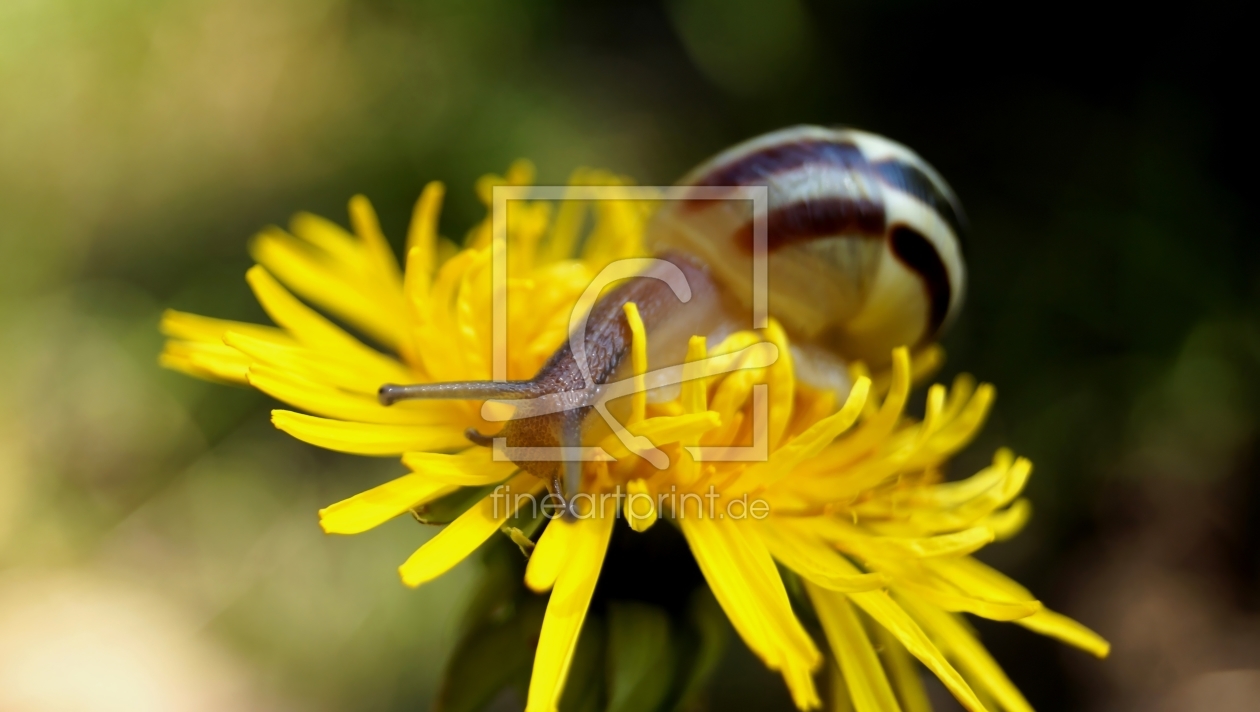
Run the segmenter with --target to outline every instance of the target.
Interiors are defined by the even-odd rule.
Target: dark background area
[[[955,476],[975,471],[1001,445],[1032,458],[1034,519],[1025,532],[982,556],[1114,642],[1112,658],[1100,662],[1012,626],[977,624],[990,649],[1037,709],[1243,709],[1260,696],[1260,536],[1256,472],[1260,385],[1260,307],[1251,28],[1240,5],[1113,8],[1087,2],[1032,5],[684,0],[662,3],[371,0],[78,3],[67,0],[0,9],[0,366],[7,375],[0,392],[0,640],[15,646],[34,634],[14,621],[80,621],[42,629],[41,640],[136,615],[140,649],[168,661],[170,679],[238,709],[425,709],[454,631],[447,625],[475,568],[419,592],[399,590],[392,568],[418,542],[408,522],[353,540],[321,539],[312,512],[400,469],[395,463],[334,457],[287,441],[268,427],[266,398],[157,371],[155,324],[162,307],[261,321],[243,280],[248,235],[303,209],[345,222],[345,200],[359,192],[373,199],[387,233],[399,246],[416,196],[429,179],[448,183],[442,232],[457,239],[481,216],[471,183],[522,155],[537,162],[541,183],[561,183],[575,166],[604,166],[646,184],[667,184],[703,158],[743,138],[794,123],[845,124],[885,134],[916,149],[952,183],[969,215],[965,314],[946,338],[946,379],[963,370],[998,386],[999,401],[982,438],[954,463]],[[724,670],[744,681],[760,673],[735,659]]]

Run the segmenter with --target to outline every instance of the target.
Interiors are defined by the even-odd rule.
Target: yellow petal
[[[491,259],[491,251],[487,249],[475,254],[475,258],[461,277],[454,307],[455,336],[458,340],[455,348],[463,364],[463,370],[469,380],[488,380],[491,376],[489,363],[486,357],[490,350],[489,321],[486,317],[491,308],[489,299],[492,289],[488,283],[483,287],[481,283],[487,281]]]
[[[918,427],[918,432],[916,436],[916,440],[919,446],[937,432],[943,423],[943,413],[946,400],[946,391],[943,385],[935,384],[929,388],[926,400],[924,416]]]
[[[536,593],[542,593],[551,589],[569,557],[578,523],[557,517],[549,521],[532,554],[527,565],[525,577],[525,584]]]
[[[1052,637],[1086,651],[1100,658],[1108,657],[1110,650],[1110,643],[1089,628],[1066,616],[1047,609],[1044,609],[1036,614],[1016,621],[1020,625],[1046,636]]]
[[[478,253],[474,250],[463,250],[442,264],[432,285],[426,309],[417,327],[417,342],[424,344],[446,344],[457,328],[450,306],[454,304],[464,275],[476,262]],[[445,348],[422,349],[419,355],[427,373],[436,381],[466,380],[467,374],[463,369],[462,355]]]
[[[850,464],[887,439],[901,419],[910,389],[910,365],[908,351],[902,347],[894,350],[892,366],[892,385],[879,410],[854,433],[828,447],[819,459],[832,469],[838,469]]]
[[[370,202],[365,196],[357,195],[351,198],[349,205],[351,221],[356,233],[362,241],[380,278],[387,281],[392,286],[401,287],[401,274],[396,257],[380,229],[379,222]]]
[[[305,212],[299,212],[290,220],[290,229],[291,233],[329,255],[332,262],[341,266],[344,271],[361,274],[370,271],[371,267],[362,243],[338,224],[325,218]]]
[[[810,582],[823,589],[841,592],[854,592],[875,590],[888,586],[889,578],[880,573],[850,574],[851,566],[846,566],[847,561],[838,561],[844,557],[821,539],[781,525],[772,520],[759,526],[759,534],[774,558]]]
[[[698,376],[702,370],[702,363],[707,356],[707,342],[704,336],[691,336],[684,366],[683,382],[680,387],[680,402],[685,413],[691,414],[705,412],[708,408],[707,379]],[[703,465],[692,456],[690,448],[700,445],[702,434],[683,438],[678,441],[684,446],[684,454],[674,464],[673,470],[679,485],[687,487],[698,481],[701,476]]]
[[[788,526],[802,526],[807,524],[821,536],[839,548],[861,558],[882,562],[886,560],[899,561],[909,559],[920,560],[963,556],[980,548],[993,540],[993,532],[985,527],[976,527],[959,532],[930,537],[892,537],[872,536],[869,530],[851,523],[836,516],[823,516],[802,521],[796,520],[785,520]]]
[[[415,363],[414,327],[417,315],[408,303],[396,276],[383,276],[372,253],[363,242],[348,235],[338,227],[332,226],[336,232],[326,245],[306,234],[307,241],[327,249],[323,252],[310,250],[298,242],[285,248],[288,254],[278,254],[277,245],[254,244],[250,249],[260,263],[272,270],[280,280],[291,286],[299,295],[338,317],[388,349]],[[315,234],[328,237],[325,230],[318,230]]]
[[[159,328],[162,333],[170,337],[184,340],[220,343],[227,331],[234,331],[279,344],[295,344],[294,340],[282,330],[272,327],[234,321],[217,319],[179,311],[168,309],[163,313]]]
[[[768,429],[770,451],[778,448],[790,422],[795,400],[795,380],[794,367],[786,334],[776,320],[771,319],[766,330],[766,338],[778,348],[778,359],[767,369],[765,381],[769,386]]]
[[[994,540],[994,533],[986,527],[976,527],[954,533],[922,538],[882,537],[869,537],[868,541],[873,550],[895,557],[911,557],[920,558],[961,556],[974,552]]]
[[[969,401],[975,389],[976,385],[974,378],[969,374],[964,373],[956,376],[949,392],[944,412],[941,417],[947,422],[952,421]]]
[[[819,421],[786,445],[773,453],[768,462],[756,464],[748,468],[734,486],[741,491],[769,485],[790,474],[799,463],[818,454],[837,436],[850,428],[860,415],[867,396],[870,380],[863,378],[854,383],[844,407],[839,411]]]
[[[991,620],[1006,621],[1016,621],[1032,615],[1043,609],[1043,604],[1035,599],[1012,600],[1008,599],[991,599],[966,591],[958,591],[945,582],[927,576],[897,576],[895,583],[900,588],[914,593],[934,605],[951,612],[968,612]],[[925,562],[920,562],[925,568],[929,565]]]
[[[795,438],[799,436],[819,421],[838,411],[835,391],[814,389],[805,384],[798,383],[797,394],[797,402],[794,409],[792,422],[789,426],[788,434]]]
[[[827,638],[840,666],[856,712],[899,712],[900,708],[878,657],[863,626],[845,595],[821,589],[807,582],[806,588]]]
[[[848,594],[850,600],[856,604],[900,641],[902,645],[940,679],[947,689],[971,712],[985,712],[985,708],[968,684],[944,657],[923,631],[887,593],[881,591]],[[845,561],[850,570],[846,573],[853,575],[858,573],[857,568]]]
[[[414,450],[452,450],[467,448],[468,441],[462,432],[455,428],[440,426],[387,425],[333,420],[281,410],[272,410],[272,422],[277,428],[307,443],[328,449],[362,455],[391,456]]]
[[[914,621],[883,591],[849,594],[851,600],[862,608],[874,619],[886,628],[917,658],[936,675],[965,708],[974,712],[985,712],[985,708],[968,684],[949,663]]]
[[[323,385],[290,372],[256,364],[250,370],[248,378],[250,385],[271,396],[290,405],[313,414],[336,419],[371,424],[410,425],[456,431],[458,426],[437,423],[449,422],[449,415],[443,418],[441,412],[430,409],[399,408],[383,406],[375,396],[347,392]]]
[[[586,202],[566,198],[561,200],[548,240],[545,259],[549,261],[566,260],[575,253],[575,248],[588,206]],[[568,185],[572,186],[587,185],[587,169],[577,167],[569,178]]]
[[[911,528],[923,533],[954,531],[979,524],[991,528],[999,540],[1014,533],[1024,524],[1029,513],[1028,505],[1020,505],[1000,514],[993,512],[1014,500],[1025,485],[1031,471],[1031,463],[1025,458],[1014,459],[1007,450],[999,450],[993,465],[964,480],[891,491],[887,496],[877,496],[852,509],[863,518],[875,520],[900,520],[909,524]]]
[[[762,340],[758,333],[746,330],[734,333],[726,338],[710,351],[709,356],[714,357],[721,355],[730,354],[737,352],[761,341]]]
[[[891,684],[904,712],[932,712],[932,707],[923,684],[918,667],[913,658],[903,645],[884,626],[876,625],[873,632],[879,646]]]
[[[525,186],[530,185],[534,182],[534,178],[536,174],[536,169],[531,160],[521,158],[513,161],[509,166],[506,177],[509,184],[517,186]]]
[[[691,374],[684,367],[684,380],[681,385],[681,399],[685,412],[692,413],[707,411],[707,391],[704,380],[699,378],[688,378]],[[704,336],[692,336],[689,341],[685,364],[691,364],[703,361],[707,357],[706,340]]]
[[[467,557],[499,529],[515,510],[517,499],[510,493],[531,492],[541,488],[539,481],[531,475],[522,473],[465,512],[409,557],[399,569],[403,582],[410,587],[415,587],[439,577]]]
[[[638,423],[645,418],[647,397],[645,375],[647,368],[647,345],[645,329],[636,304],[632,302],[628,302],[623,305],[624,313],[632,335],[631,353],[632,371],[634,375],[634,392],[632,396],[632,403],[631,414],[628,424]]]
[[[419,474],[409,474],[331,505],[319,511],[320,523],[326,534],[356,534],[372,528],[416,507],[454,492],[458,487],[431,480]]]
[[[424,188],[415,206],[408,234],[405,252],[409,255],[417,249],[422,260],[408,266],[408,273],[413,267],[419,271],[415,274],[408,274],[407,279],[417,278],[430,279],[435,266],[436,250],[438,234],[438,222],[445,191],[445,185],[438,181],[430,181]]]
[[[220,381],[242,385],[246,385],[250,361],[244,354],[221,343],[196,342],[192,341],[170,341],[165,344],[163,352],[159,356],[159,364],[166,368],[176,370],[201,379]]]
[[[624,513],[629,524],[634,531],[645,532],[656,522],[658,516],[656,507],[646,481],[642,479],[633,479],[627,485],[627,495],[624,505]]]
[[[1004,574],[972,557],[936,560],[924,562],[926,567],[934,573],[960,589],[970,594],[990,600],[1027,601],[1036,599],[1029,590]]]
[[[287,345],[274,343],[234,331],[229,331],[223,335],[222,342],[246,355],[255,362],[306,378],[322,384],[375,398],[382,382],[368,373],[354,360],[333,352],[310,349],[293,342]],[[426,406],[426,410],[438,405],[454,405],[448,402],[403,401],[393,407]],[[448,415],[451,409],[445,408]]]
[[[1031,471],[1031,463],[1026,460],[1017,466],[1009,450],[1000,449],[995,455],[993,464],[970,477],[958,481],[942,483],[914,490],[908,498],[908,504],[938,509],[951,509],[965,506],[979,498],[1009,491],[1012,497],[1021,489]]]
[[[403,455],[403,463],[415,472],[433,481],[462,486],[483,486],[503,481],[520,468],[511,461],[493,461],[491,449],[483,448],[473,448],[458,454],[444,454],[425,452],[408,452]]]
[[[1032,708],[1022,694],[971,631],[954,615],[917,600],[912,596],[898,596],[899,601],[937,642],[944,653],[955,661],[961,670],[990,694],[1006,712],[1032,712]]]
[[[956,418],[943,426],[931,439],[927,448],[925,448],[924,456],[930,458],[953,453],[965,446],[977,435],[986,418],[996,395],[994,387],[989,384],[981,384]]]
[[[566,525],[574,527],[566,561],[556,580],[547,608],[532,669],[526,712],[556,712],[585,617],[601,570],[615,521],[615,499],[607,498],[598,512]],[[558,522],[554,521],[548,527],[548,531]]]
[[[644,436],[658,444],[666,444],[699,437],[701,435],[721,425],[720,415],[714,411],[705,411],[674,416],[661,416],[648,419],[640,423],[631,431],[635,434]]]
[[[915,352],[912,359],[913,364],[912,383],[919,384],[929,378],[943,365],[945,357],[944,349],[938,344],[933,343]]]
[[[700,413],[693,413],[674,416],[659,416],[645,419],[632,428],[626,428],[632,435],[646,437],[657,446],[678,442],[684,442],[695,439],[720,426],[720,418],[714,410]],[[600,445],[616,458],[624,457],[630,453],[615,435],[609,435]]]
[[[700,568],[718,601],[736,629],[751,649],[773,670],[781,671],[799,709],[813,709],[821,704],[812,680],[812,673],[821,662],[821,655],[793,613],[781,578],[765,545],[755,535],[745,536],[736,523],[729,519],[714,519],[693,511],[680,511],[676,516]]]
[[[830,703],[827,707],[828,712],[854,712],[850,694],[842,672],[837,664],[827,665],[828,670]]]
[[[399,312],[397,296],[384,293],[378,280],[365,280],[363,276],[347,272],[345,265],[328,261],[294,238],[273,227],[257,235],[250,245],[250,255],[279,280],[305,299],[355,327],[390,349],[396,349],[406,329],[405,314]]]
[[[271,318],[306,346],[317,350],[328,349],[353,360],[373,377],[383,382],[408,382],[411,374],[402,364],[366,346],[324,317],[300,302],[282,286],[262,266],[255,266],[247,272],[247,279],[261,305]]]
[[[412,320],[417,322],[424,318],[425,313],[433,278],[432,269],[428,267],[435,258],[432,254],[426,254],[422,248],[418,247],[411,249],[406,255],[405,269],[404,294],[411,312]]]
[[[1030,519],[1032,511],[1032,504],[1027,498],[1017,500],[1007,509],[993,513],[981,520],[981,524],[993,531],[996,541],[1001,541],[1011,538],[1020,532]]]

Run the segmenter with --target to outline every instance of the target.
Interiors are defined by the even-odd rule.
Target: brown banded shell
[[[966,283],[961,244],[963,215],[951,189],[931,167],[908,148],[883,137],[855,130],[800,126],[765,134],[728,149],[697,167],[679,185],[711,188],[765,185],[768,189],[767,239],[770,313],[798,338],[820,344],[846,358],[881,363],[896,346],[917,344],[936,338],[959,311]],[[658,253],[677,249],[703,259],[724,287],[751,309],[753,261],[752,205],[748,200],[684,200],[665,203],[648,230],[649,248]]]

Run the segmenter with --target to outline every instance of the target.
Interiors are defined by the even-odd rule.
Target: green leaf
[[[610,604],[608,616],[608,644],[607,659],[609,690],[609,703],[606,712],[655,712],[669,692],[673,679],[676,652],[671,644],[669,617],[663,610],[645,604],[627,602]]]
[[[690,628],[696,640],[695,650],[691,657],[691,665],[682,681],[677,703],[673,707],[679,712],[701,709],[705,689],[723,656],[730,637],[730,625],[708,587],[701,587],[693,594],[689,618]]]
[[[602,620],[589,615],[584,624],[569,672],[559,706],[559,712],[599,712],[603,711],[604,681],[603,671],[605,634]]]
[[[461,621],[460,631],[471,631],[493,621],[501,621],[514,614],[515,608],[526,593],[523,581],[525,562],[511,543],[495,538],[481,548],[481,560],[484,568],[477,582],[476,590],[470,598]]]
[[[511,684],[523,690],[527,684],[537,639],[545,609],[545,600],[528,596],[506,620],[488,623],[464,636],[457,646],[447,666],[434,707],[434,712],[480,712]]]

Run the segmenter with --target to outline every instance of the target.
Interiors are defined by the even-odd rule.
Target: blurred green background
[[[1034,460],[1034,520],[1019,538],[987,549],[984,556],[1113,641],[1113,657],[1102,663],[1013,627],[977,624],[986,642],[1039,710],[1249,709],[1260,696],[1260,405],[1260,276],[1249,23],[1227,4],[1140,15],[1079,2],[1034,6],[762,0],[673,0],[663,3],[364,0],[8,0],[0,4],[0,710],[427,710],[478,566],[474,561],[416,592],[400,585],[394,567],[432,531],[407,519],[351,539],[322,536],[314,510],[402,472],[398,462],[335,456],[297,443],[270,428],[267,398],[158,370],[158,314],[167,306],[224,317],[263,320],[244,283],[247,238],[257,229],[305,209],[345,222],[345,200],[358,191],[371,197],[397,244],[423,183],[441,178],[449,187],[442,232],[457,238],[481,216],[471,182],[523,155],[535,160],[543,183],[559,183],[578,165],[601,166],[660,185],[727,144],[792,123],[852,124],[913,146],[951,181],[971,217],[966,315],[946,339],[948,375],[965,370],[998,385],[999,403],[982,439],[954,464],[955,476],[973,471],[1003,443]],[[718,672],[712,709],[781,709],[782,684],[736,649]]]

